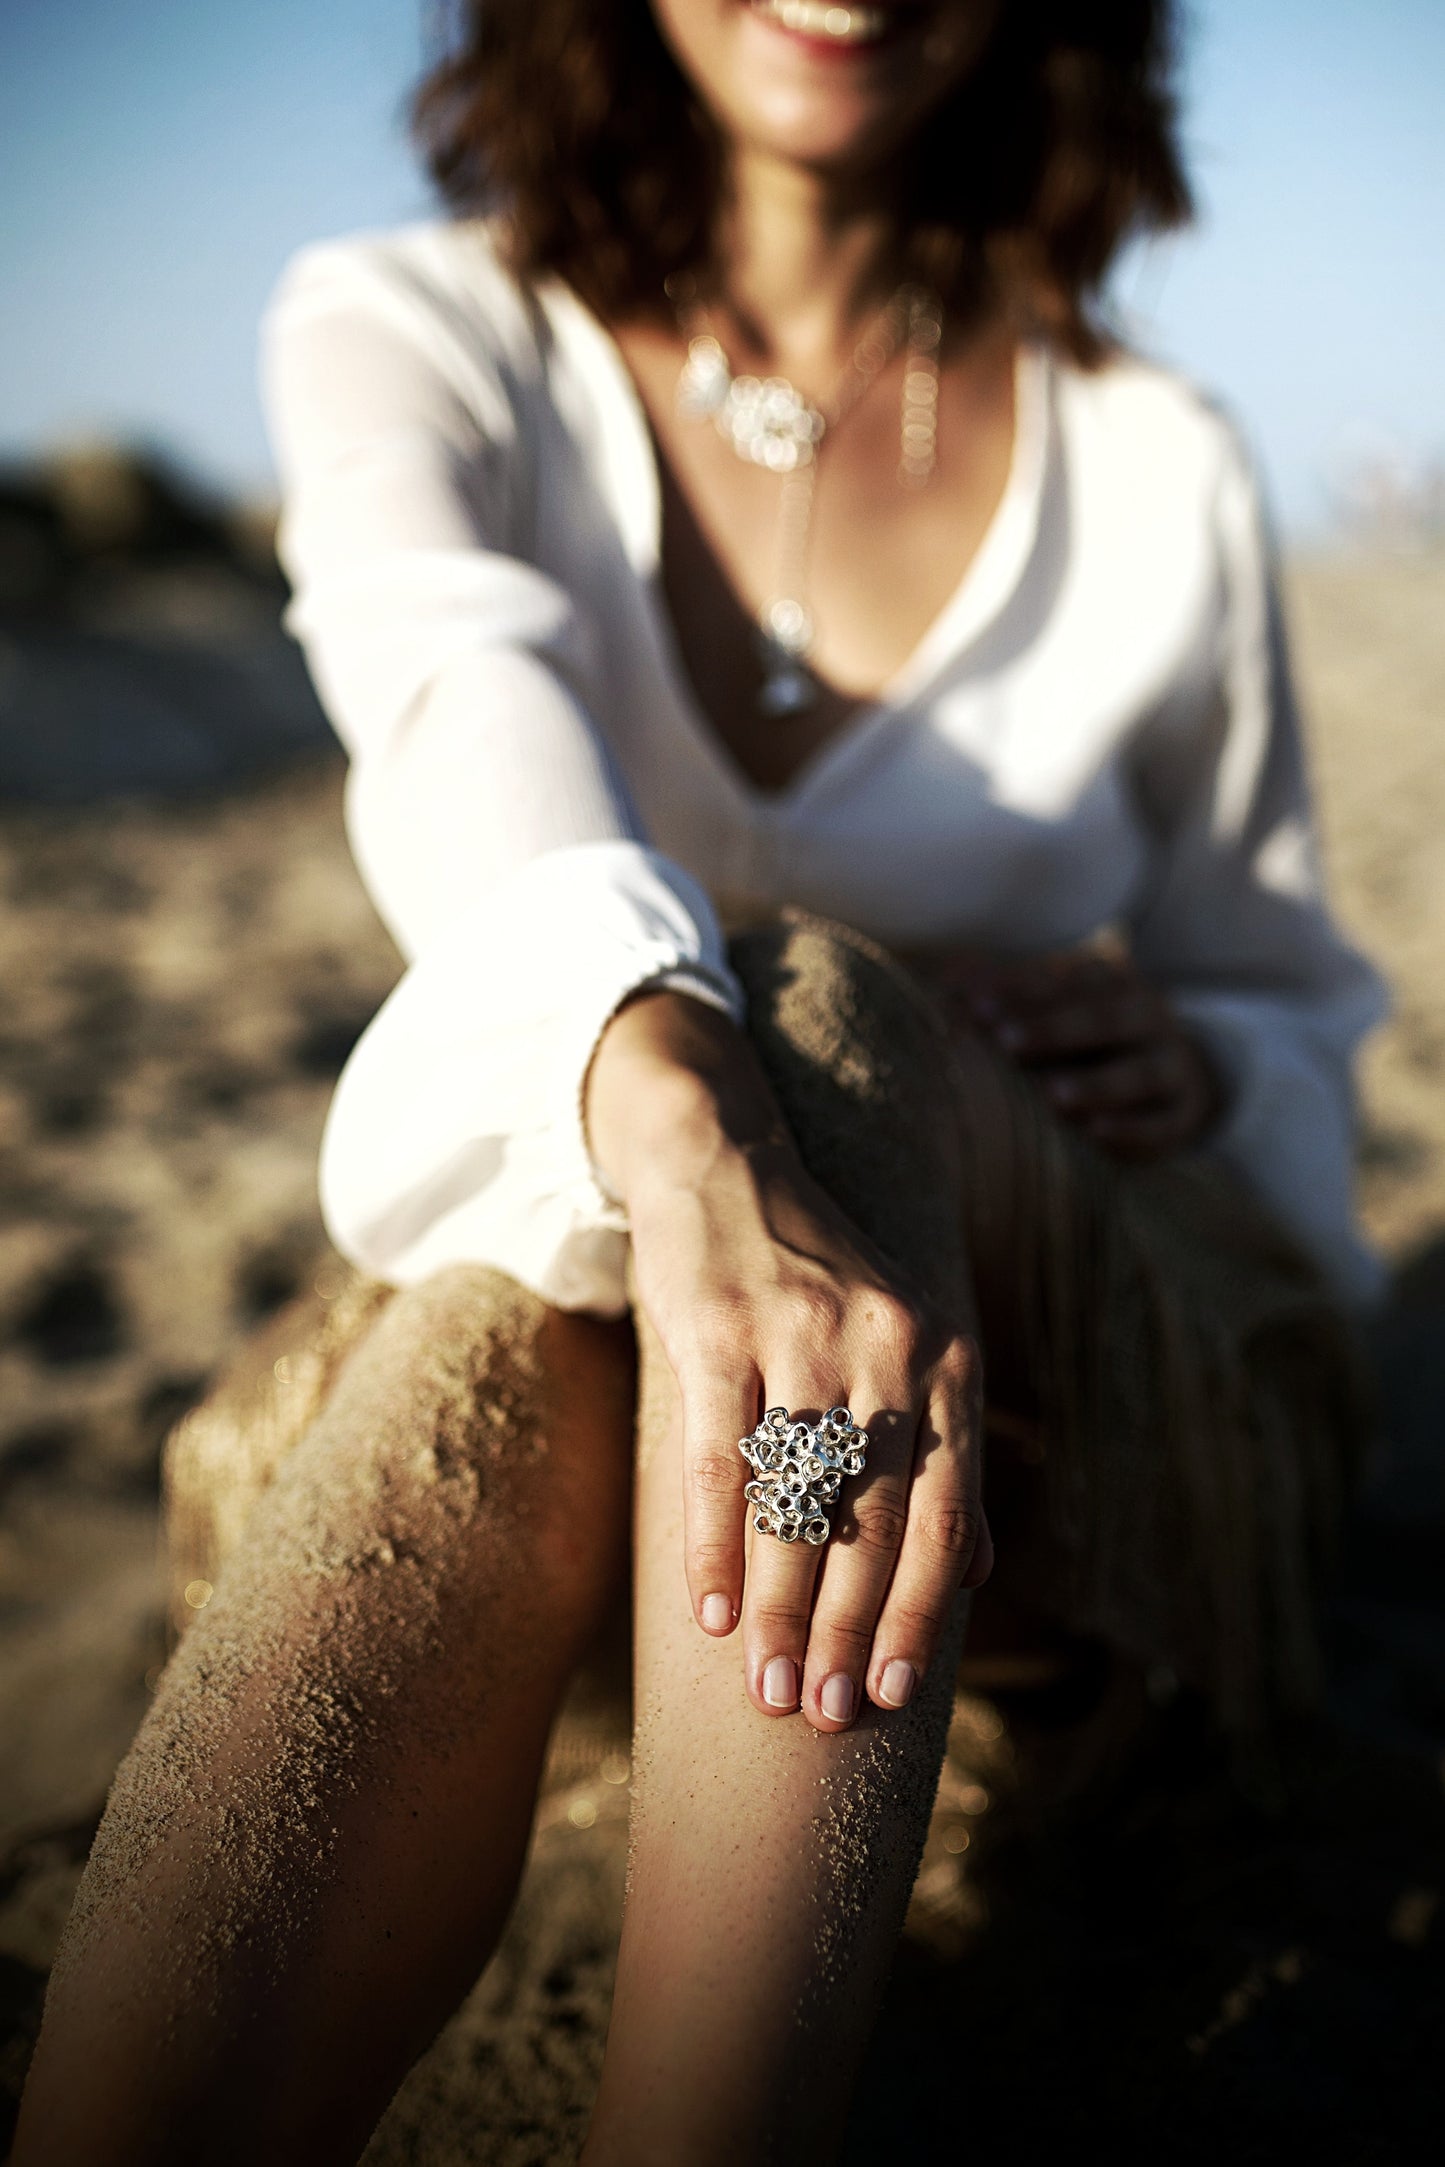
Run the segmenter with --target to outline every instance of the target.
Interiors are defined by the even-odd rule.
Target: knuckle
[[[725,1574],[729,1579],[740,1562],[740,1542],[735,1539],[721,1539],[713,1535],[688,1541],[689,1566],[703,1576],[716,1571]]]
[[[887,1638],[890,1644],[907,1648],[926,1660],[942,1630],[948,1603],[930,1605],[916,1596],[903,1595],[890,1602],[887,1621]]]
[[[864,1668],[873,1643],[873,1630],[870,1622],[850,1617],[819,1617],[814,1618],[810,1641],[810,1668],[815,1664],[821,1674],[839,1667],[858,1672]]]
[[[809,1613],[804,1605],[769,1597],[752,1603],[749,1621],[760,1643],[777,1646],[790,1645],[806,1635]]]
[[[945,1386],[970,1417],[975,1416],[983,1404],[985,1375],[983,1351],[978,1341],[970,1335],[956,1335],[950,1340],[939,1360],[938,1373]]]
[[[922,1539],[931,1550],[952,1560],[966,1561],[976,1546],[980,1529],[980,1518],[977,1508],[964,1500],[941,1502],[928,1507],[921,1513],[918,1531]]]
[[[781,1319],[784,1332],[791,1341],[806,1348],[816,1349],[830,1337],[837,1334],[841,1321],[841,1308],[839,1296],[830,1289],[818,1284],[795,1289],[784,1306]]]
[[[910,1366],[925,1336],[926,1326],[921,1310],[898,1295],[889,1295],[880,1301],[870,1323],[870,1341],[885,1360],[905,1370]]]
[[[730,1501],[741,1489],[744,1471],[741,1456],[728,1453],[716,1447],[704,1447],[696,1450],[690,1455],[687,1474],[689,1488],[697,1499],[708,1501],[724,1497]]]
[[[940,1357],[939,1366],[941,1373],[957,1384],[969,1386],[981,1381],[983,1372],[983,1352],[978,1339],[970,1333],[955,1333],[950,1338]]]
[[[896,1553],[901,1546],[909,1518],[903,1504],[889,1497],[875,1495],[861,1500],[855,1505],[852,1516],[855,1539],[862,1549],[878,1553]]]

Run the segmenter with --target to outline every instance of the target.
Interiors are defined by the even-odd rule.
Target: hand
[[[1101,1148],[1122,1159],[1144,1161],[1184,1148],[1199,1139],[1222,1113],[1225,1091],[1203,1047],[1180,1025],[1164,996],[1146,982],[1127,956],[1068,950],[1056,955],[1003,966],[965,957],[939,975],[948,1005],[1036,1077],[1057,1113],[1081,1127]]]
[[[805,1171],[746,1038],[723,1017],[682,995],[663,992],[630,1003],[603,1035],[587,1085],[587,1124],[602,1171],[628,1205],[639,1296],[677,1376],[682,1400],[687,1578],[694,1614],[705,1631],[722,1637],[741,1619],[746,1690],[763,1714],[802,1712],[822,1732],[844,1729],[867,1694],[882,1708],[903,1705],[931,1659],[959,1586],[980,1584],[992,1566],[992,1548],[981,1506],[981,1359],[974,1339],[922,1303]],[[768,1406],[782,1404],[811,1419],[840,1402],[871,1435],[866,1471],[845,1484],[832,1539],[819,1549],[754,1535],[745,1561],[747,1465],[737,1447]]]

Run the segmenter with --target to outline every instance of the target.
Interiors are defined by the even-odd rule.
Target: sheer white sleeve
[[[409,967],[352,1055],[333,1102],[321,1159],[322,1207],[337,1247],[372,1274],[405,1283],[454,1262],[494,1263],[561,1306],[620,1312],[626,1224],[595,1181],[581,1126],[580,1087],[599,1032],[621,1001],[644,983],[667,982],[742,1019],[742,1000],[710,902],[696,882],[646,843],[623,781],[589,712],[593,635],[580,608],[519,549],[528,448],[506,344],[487,354],[449,318],[445,294],[417,291],[414,270],[361,243],[307,250],[291,266],[270,306],[263,335],[263,382],[283,483],[282,556],[295,590],[290,616],[329,714],[350,755],[347,825],[361,875]]]
[[[1204,1148],[1236,1168],[1351,1301],[1367,1304],[1380,1291],[1381,1269],[1356,1232],[1351,1202],[1355,1116],[1351,1061],[1358,1043],[1389,1007],[1385,984],[1369,962],[1344,939],[1330,916],[1323,889],[1310,791],[1269,543],[1251,464],[1231,437],[1216,501],[1220,589],[1215,653],[1206,694],[1157,719],[1139,773],[1142,802],[1159,839],[1154,878],[1132,927],[1136,957],[1214,1056],[1230,1090],[1227,1114]]]

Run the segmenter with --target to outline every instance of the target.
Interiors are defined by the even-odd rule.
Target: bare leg
[[[968,1599],[961,1595],[951,1633],[910,1706],[885,1716],[868,1703],[850,1731],[824,1736],[799,1717],[769,1721],[746,1701],[737,1642],[710,1640],[693,1624],[683,1572],[680,1425],[665,1403],[648,1416],[662,1430],[639,1469],[635,1766],[638,1773],[628,1897],[603,2082],[585,2158],[590,2167],[827,2160],[834,2157],[860,2059],[905,1913],[937,1786]]]
[[[883,1713],[867,1702],[851,1730],[824,1736],[799,1716],[768,1719],[745,1699],[739,1641],[710,1641],[692,1622],[683,1571],[681,1450],[675,1387],[656,1341],[644,1324],[636,1579],[637,1772],[632,1864],[607,2054],[586,2167],[709,2167],[713,2161],[822,2161],[834,2157],[860,2059],[905,1912],[936,1791],[967,1607],[964,1595],[927,1677],[906,1709]],[[850,1214],[941,1300],[968,1309],[958,1203],[956,1079],[935,1032],[875,955],[806,926],[742,945],[753,1031],[806,1160]]]
[[[522,1863],[546,1737],[561,1689],[602,1613],[625,1550],[633,1382],[630,1333],[592,1320],[562,1316],[491,1273],[456,1271],[394,1300],[348,1363],[324,1415],[291,1454],[209,1607],[183,1643],[116,1786],[57,1966],[14,2155],[19,2167],[156,2167],[172,2160],[353,2162],[404,2070],[474,1978],[498,1934]]]

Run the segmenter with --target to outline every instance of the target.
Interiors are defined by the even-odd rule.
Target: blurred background
[[[404,137],[405,94],[442,29],[431,0],[261,0],[205,10],[179,0],[0,0],[0,964],[0,1738],[0,2102],[17,2093],[50,1954],[109,1781],[165,1652],[154,1540],[160,1442],[243,1332],[315,1276],[321,1251],[312,1184],[320,1122],[339,1063],[398,969],[345,857],[337,754],[281,625],[270,468],[254,382],[256,318],[289,252],[312,237],[431,215]],[[1338,909],[1396,981],[1397,1011],[1365,1058],[1361,1212],[1395,1272],[1375,1346],[1384,1432],[1334,1602],[1330,1719],[1278,1795],[1244,1800],[1167,1754],[1124,1818],[1070,1838],[1011,1893],[976,1903],[969,1967],[908,1944],[888,2018],[900,2041],[947,2020],[982,2041],[970,2132],[1007,2129],[1013,2158],[1035,2157],[1105,2100],[1125,2156],[1278,2158],[1307,2142],[1319,2161],[1424,2158],[1445,1989],[1439,1905],[1445,1736],[1445,1389],[1445,130],[1445,11],[1436,0],[1197,0],[1187,19],[1184,131],[1202,214],[1193,232],[1130,252],[1114,290],[1129,335],[1226,399],[1261,457],[1283,547],[1287,598]],[[564,2156],[580,2125],[606,2015],[621,1792],[575,1796],[540,1843],[524,1914],[550,1959],[501,1966],[373,2156],[438,2161],[466,2125],[516,2161]],[[948,1823],[944,1870],[964,1876],[984,1799]],[[1077,2013],[1041,2047],[1035,2020],[1053,1995]]]

